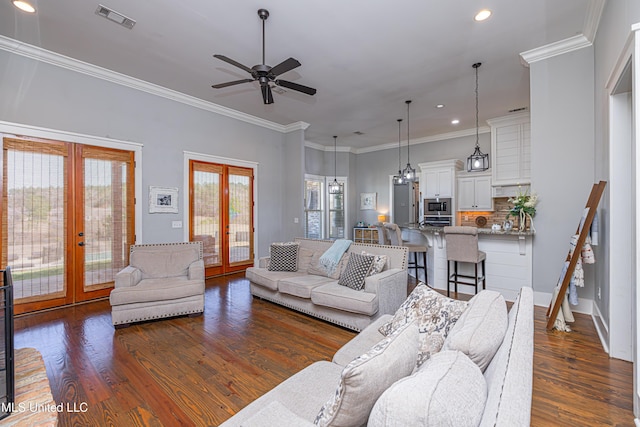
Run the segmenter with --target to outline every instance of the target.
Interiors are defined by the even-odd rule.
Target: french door
[[[2,195],[0,207],[2,217],[1,238],[2,244],[1,263],[12,267],[16,314],[107,296],[113,286],[115,274],[128,264],[128,246],[134,242],[134,152],[63,142],[14,138],[3,138],[3,156]]]
[[[253,235],[254,231],[253,220],[253,169],[194,160],[190,160],[189,191],[190,222],[189,241],[202,241],[204,250],[205,276],[209,277],[243,270],[253,265],[254,260]]]

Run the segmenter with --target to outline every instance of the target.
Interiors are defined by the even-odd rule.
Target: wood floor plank
[[[180,426],[217,425],[285,379],[317,360],[330,360],[335,352],[354,336],[353,332],[271,303],[251,297],[247,280],[240,274],[207,280],[204,315],[196,318],[183,317],[133,325],[129,328],[113,330],[108,300],[17,317],[15,323],[15,347],[35,347],[40,351],[45,362],[53,396],[56,402],[87,403],[87,413],[62,412],[58,415],[60,426]],[[536,306],[532,422],[533,426],[633,426],[632,389],[633,368],[631,363],[609,358],[602,348],[590,317],[577,314],[572,333],[546,332],[545,308]],[[409,291],[416,285],[414,280],[409,286]]]

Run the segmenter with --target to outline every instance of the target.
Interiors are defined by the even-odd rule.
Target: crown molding
[[[296,130],[304,130],[310,125],[301,121],[287,125],[283,125],[238,111],[157,85],[110,70],[69,57],[51,51],[0,35],[0,49],[25,57],[117,84],[154,95],[207,111],[248,123],[282,133],[286,133]]]
[[[552,57],[560,55],[587,47],[591,46],[592,42],[587,39],[583,34],[580,34],[566,39],[524,52],[520,53],[521,61],[527,68],[532,63],[548,59]]]
[[[436,135],[410,140],[410,145],[415,145],[433,142],[470,136],[475,136],[476,132],[475,128],[468,129]],[[359,154],[390,149],[398,149],[398,141],[370,147],[366,147],[355,150],[355,154]],[[481,134],[490,133],[490,127],[483,126],[478,128],[478,133]]]
[[[330,152],[334,151],[334,146],[327,146],[308,141],[305,141],[305,147],[315,149],[319,151]],[[353,148],[349,146],[337,146],[335,150],[337,152],[345,152],[355,154],[357,154]]]
[[[601,17],[605,6],[606,0],[590,0],[588,6],[583,27],[583,34],[592,44],[595,38]]]

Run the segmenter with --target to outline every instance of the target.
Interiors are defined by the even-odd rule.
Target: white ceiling
[[[289,0],[244,1],[204,0],[179,1],[171,0],[78,0],[34,1],[38,12],[31,16],[14,8],[9,0],[0,0],[0,34],[5,36],[286,126],[299,121],[310,123],[305,136],[309,142],[333,147],[332,135],[338,135],[338,145],[359,149],[398,142],[397,118],[406,118],[406,100],[411,98],[411,140],[457,131],[475,129],[475,77],[472,63],[483,62],[479,70],[480,121],[508,114],[508,110],[529,106],[529,72],[521,62],[520,53],[587,32],[594,33],[592,12],[602,0],[395,0],[326,0],[313,2]],[[283,94],[274,93],[275,104],[264,106],[257,82],[215,90],[210,85],[250,77],[245,72],[211,56],[222,54],[250,67],[261,62],[262,25],[256,11],[265,7],[271,14],[266,23],[266,64],[273,66],[292,56],[303,65],[279,77],[318,89],[314,97],[289,90]],[[98,2],[137,21],[130,31],[95,14]],[[475,23],[472,16],[485,7],[494,12],[486,22]],[[461,121],[456,127],[449,122],[455,117]],[[445,108],[435,109],[437,103],[445,104]],[[406,142],[406,127],[401,136]]]

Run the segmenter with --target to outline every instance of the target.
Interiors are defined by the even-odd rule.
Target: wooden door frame
[[[183,170],[185,171],[183,183],[183,194],[189,194],[190,184],[190,179],[189,166],[191,160],[209,163],[226,164],[224,165],[253,169],[253,186],[252,190],[254,206],[253,211],[253,239],[252,246],[253,250],[254,266],[257,261],[257,257],[254,250],[259,247],[257,214],[258,206],[258,189],[257,185],[258,179],[258,163],[250,161],[223,157],[194,152],[184,151],[183,164]],[[183,238],[185,242],[189,241],[190,227],[190,202],[189,197],[183,197],[182,199],[184,218]]]
[[[77,144],[83,144],[106,148],[112,148],[134,152],[134,162],[138,165],[135,169],[134,174],[134,181],[139,184],[135,186],[134,193],[135,198],[138,202],[142,200],[142,170],[141,165],[143,144],[138,143],[95,136],[47,128],[0,121],[0,142],[6,137],[11,138],[69,142]],[[73,304],[73,300],[68,298],[55,299],[56,304],[49,304],[49,300],[31,303],[28,311],[32,311],[44,309],[56,306]],[[142,235],[142,203],[136,203],[135,208],[135,234],[137,238]],[[0,153],[0,161],[4,161],[3,160]],[[17,310],[15,314],[21,314]]]

